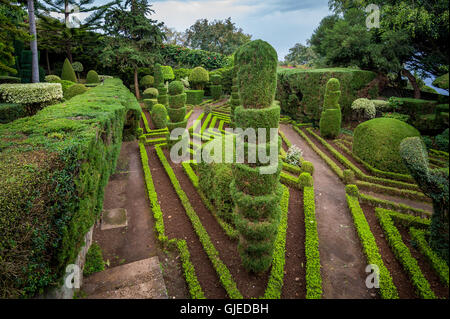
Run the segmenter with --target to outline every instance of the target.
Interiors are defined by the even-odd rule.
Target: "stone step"
[[[84,279],[83,283],[82,290],[86,294],[88,299],[167,299],[168,297],[158,257],[155,256],[150,258],[137,261],[112,268],[106,270],[92,275]]]

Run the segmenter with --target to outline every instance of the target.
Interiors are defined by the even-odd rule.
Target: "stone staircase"
[[[150,258],[137,261],[112,268],[106,270],[92,275],[84,279],[82,289],[88,299],[167,299],[168,297],[158,257],[155,256]]]

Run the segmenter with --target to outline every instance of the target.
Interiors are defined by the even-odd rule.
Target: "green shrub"
[[[386,112],[382,114],[382,117],[396,119],[406,123],[409,121],[410,117],[409,115],[395,112]]]
[[[17,77],[10,76],[6,76],[0,75],[0,84],[11,83],[21,83],[21,78]]]
[[[167,127],[167,111],[165,106],[161,104],[157,104],[153,106],[151,114],[152,119],[154,126],[155,124],[156,129],[161,129]]]
[[[222,86],[224,94],[231,94],[233,82],[233,67],[227,67],[218,69],[215,70],[210,72],[210,77],[215,74],[220,75],[221,79],[220,83]]]
[[[432,84],[437,87],[445,90],[449,90],[449,73],[447,73],[445,74],[440,76],[435,79]]]
[[[149,88],[153,86],[155,82],[154,77],[150,75],[146,75],[142,78],[141,79],[140,84],[145,88]]]
[[[342,116],[340,108],[339,101],[341,94],[340,88],[340,84],[339,80],[335,78],[331,78],[327,83],[324,100],[323,109],[320,119],[320,132],[323,137],[328,138],[335,138],[339,135],[341,130],[341,126]]]
[[[413,121],[420,115],[426,114],[433,113],[435,107],[438,102],[434,101],[419,99],[409,98],[391,97],[389,100],[390,107],[395,111],[399,113],[406,114],[410,116]]]
[[[210,87],[211,95],[214,101],[215,100],[219,100],[222,96],[222,85],[211,85]]]
[[[216,73],[215,73],[211,75],[210,74],[210,79],[212,84],[215,85],[221,85],[222,77],[220,74]]]
[[[86,261],[83,270],[83,275],[88,276],[94,273],[102,271],[105,269],[105,263],[103,259],[101,247],[98,244],[94,242],[90,247],[86,255]]]
[[[419,132],[413,127],[399,120],[386,118],[377,118],[362,123],[356,127],[354,131],[353,148],[353,153],[360,158],[375,168],[385,171],[389,171],[397,173],[409,173],[403,162],[399,152],[399,147],[402,140],[407,137],[420,136]]]
[[[45,76],[45,82],[50,83],[61,83],[61,78],[59,76],[55,75],[49,75]]]
[[[61,76],[61,80],[65,80],[73,82],[77,82],[77,80],[76,75],[72,66],[69,60],[66,58],[63,65]]]
[[[92,70],[91,70],[87,73],[86,82],[87,84],[98,83],[100,82],[99,77],[96,71]]]
[[[154,105],[157,104],[157,99],[144,99],[143,101],[146,108],[149,112],[151,112]]]
[[[161,71],[163,76],[163,80],[165,81],[169,81],[174,79],[175,77],[173,70],[171,66],[161,66]]]
[[[75,72],[83,72],[84,68],[81,62],[78,62],[76,61],[72,63],[72,66]]]
[[[148,88],[144,90],[143,94],[143,98],[146,99],[153,99],[157,98],[159,94],[158,89],[154,88]]]
[[[104,85],[93,88],[84,94],[64,103],[49,106],[38,112],[35,116],[22,118],[0,126],[0,234],[0,295],[6,298],[32,297],[48,288],[60,286],[67,265],[74,262],[84,242],[84,236],[97,219],[102,210],[104,190],[110,175],[114,172],[121,145],[128,113],[134,110],[137,101],[119,79],[106,80]]]
[[[180,68],[173,70],[175,76],[175,80],[179,80],[183,79],[187,77],[188,78],[192,71],[192,69]]]
[[[198,67],[194,68],[189,76],[189,81],[192,86],[196,89],[199,90],[203,90],[205,85],[209,82],[209,74],[207,70],[206,70],[202,67]]]
[[[286,155],[285,160],[287,164],[298,166],[296,165],[301,165],[301,162],[303,153],[301,149],[295,145],[292,145],[288,150],[286,153]]]
[[[154,83],[155,87],[159,87],[163,82],[164,84],[164,77],[162,72],[162,68],[160,64],[158,63],[156,63],[154,69]]]
[[[82,84],[76,84],[71,86],[67,89],[65,94],[64,97],[66,100],[70,100],[73,97],[77,95],[85,93],[88,89]]]
[[[305,172],[311,174],[309,175],[313,175],[314,171],[314,167],[312,163],[313,162],[306,161],[302,161],[301,166],[302,173],[303,172]]]
[[[355,173],[351,170],[349,169],[345,169],[343,172],[343,178],[344,182],[347,186],[349,184],[354,184],[356,181],[355,177]]]
[[[304,172],[305,173],[301,173],[299,177],[299,184],[302,189],[305,187],[312,187],[313,185],[313,180],[312,176],[308,173]]]
[[[255,40],[243,45],[236,54],[235,58],[235,62],[238,66],[237,76],[239,88],[240,99],[244,108],[254,108],[258,109],[268,107],[272,104],[275,96],[275,92],[277,84],[277,79],[276,75],[277,63],[273,62],[277,60],[277,54],[271,45],[264,41],[260,40]],[[255,56],[258,56],[258,66],[255,65]]]
[[[359,98],[352,103],[351,108],[354,111],[358,113],[362,113],[364,115],[358,117],[363,117],[369,119],[373,119],[376,115],[376,109],[375,104],[373,101],[366,98]]]
[[[435,137],[435,142],[439,150],[443,151],[448,152],[449,148],[449,130],[448,128],[445,130],[440,134]]]
[[[168,65],[172,65],[179,66],[185,68],[192,68],[198,66],[202,66],[208,70],[213,70],[215,69],[229,66],[230,62],[228,57],[220,53],[194,49],[190,49],[182,46],[169,44],[169,45],[164,44],[160,50],[160,52],[164,62]]]
[[[341,92],[340,105],[343,118],[347,120],[351,114],[351,105],[354,100],[358,98],[358,92],[366,87],[376,76],[374,72],[345,68],[334,68],[305,70],[299,69],[288,69],[280,68],[278,71],[278,82],[276,99],[280,101],[282,113],[288,115],[294,119],[303,122],[318,122],[321,115],[321,107],[324,102],[324,93],[327,81],[331,78],[337,78],[341,84]],[[376,98],[378,94],[376,85],[373,90],[369,90],[369,98]]]
[[[192,105],[198,105],[202,103],[204,92],[203,90],[186,90],[185,93],[187,94],[187,98],[186,103]]]
[[[182,94],[184,91],[184,86],[182,82],[180,81],[174,81],[170,83],[168,87],[168,93],[171,95],[175,95]]]
[[[0,124],[3,124],[11,122],[19,118],[26,116],[26,111],[22,104],[14,104],[0,103]]]

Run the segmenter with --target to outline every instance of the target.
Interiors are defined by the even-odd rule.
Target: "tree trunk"
[[[32,52],[32,80],[31,78],[32,83],[38,83],[39,81],[39,75],[38,56],[37,43],[36,24],[35,17],[34,0],[27,0],[28,13],[29,17],[29,23],[30,33],[33,38],[32,39],[30,43],[30,48]]]
[[[138,70],[137,66],[134,70],[134,78],[135,94],[137,99],[139,100],[140,98],[139,88],[138,77]]]
[[[420,89],[415,78],[408,70],[404,69],[403,68],[402,73],[403,75],[407,77],[412,86],[414,90],[414,98],[419,99],[421,98],[421,94]]]
[[[51,71],[49,58],[48,49],[46,49],[46,58],[47,68],[48,74],[51,74]]]

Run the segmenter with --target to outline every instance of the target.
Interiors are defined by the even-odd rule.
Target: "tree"
[[[104,31],[108,35],[105,39],[105,48],[100,55],[100,59],[104,65],[112,66],[116,66],[122,71],[131,68],[134,72],[134,83],[136,98],[140,99],[138,75],[138,68],[153,64],[158,58],[160,47],[164,38],[164,34],[161,30],[164,24],[146,17],[154,13],[147,1],[147,0],[126,0],[124,4],[120,4],[116,7],[110,8],[105,15],[105,20]]]
[[[35,15],[34,0],[27,0],[28,15],[29,19],[29,24],[30,34],[32,38],[30,42],[30,47],[32,54],[32,77],[31,79],[32,83],[39,83],[39,69],[38,56],[37,41],[36,24]]]
[[[285,57],[285,62],[290,63],[294,63],[300,65],[302,65],[313,66],[316,59],[317,59],[317,55],[314,51],[313,48],[305,46],[300,43],[296,43],[293,47],[289,49],[289,53]]]
[[[166,26],[165,25],[162,29],[165,35],[166,39],[164,43],[168,44],[184,46],[186,41],[186,34],[182,32],[177,31],[173,28],[170,28]]]
[[[0,33],[0,74],[5,73],[16,74],[17,70],[13,68],[15,62],[13,41],[16,40],[28,41],[30,38],[26,31],[24,22],[25,13],[20,6],[13,4],[11,0],[0,0],[0,26],[1,24]]]
[[[231,17],[224,20],[215,20],[211,23],[206,19],[197,20],[190,28],[185,31],[186,37],[186,45],[193,49],[201,49],[206,51],[217,52],[226,55],[230,55],[240,46],[250,41],[252,35],[244,34],[242,29],[236,27],[234,23],[231,22]]]

